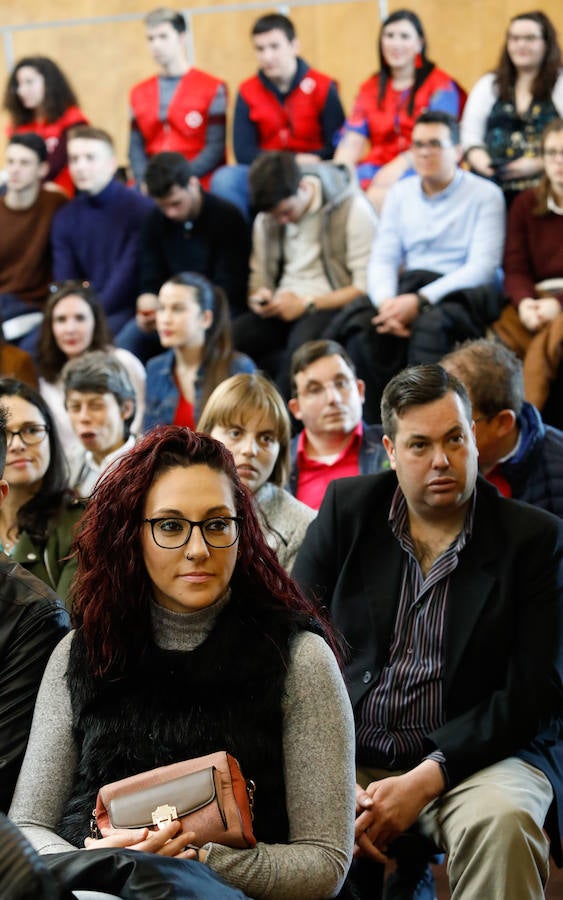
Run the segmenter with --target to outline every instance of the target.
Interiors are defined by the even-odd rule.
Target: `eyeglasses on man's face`
[[[416,152],[420,152],[424,150],[433,153],[437,153],[445,149],[452,147],[453,145],[451,140],[434,138],[427,141],[413,140],[411,144],[411,149]]]
[[[216,549],[225,549],[231,546],[237,541],[240,531],[240,517],[233,517],[217,516],[198,521],[194,521],[181,517],[164,517],[147,519],[143,522],[150,525],[153,539],[156,545],[164,549],[178,549],[189,542],[194,527],[198,526],[206,545]]]
[[[314,399],[324,396],[329,392],[334,392],[343,395],[347,395],[351,391],[354,381],[345,375],[340,375],[327,382],[323,383],[315,381],[309,382],[303,389],[298,392],[300,396],[307,398]]]
[[[543,156],[550,160],[554,160],[557,158],[563,159],[563,148],[548,148],[543,150]]]
[[[11,430],[6,427],[6,432],[7,446],[10,447],[14,437],[18,436],[24,445],[32,446],[41,443],[44,439],[49,430],[47,425],[35,424],[25,424],[18,430]]]

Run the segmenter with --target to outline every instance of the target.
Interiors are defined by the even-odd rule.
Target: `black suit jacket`
[[[546,512],[500,497],[495,488],[479,477],[473,533],[459,557],[459,563],[451,577],[445,624],[445,724],[427,735],[427,750],[438,748],[445,753],[447,771],[452,786],[479,769],[515,754],[544,771],[554,787],[555,797],[547,822],[555,858],[560,861],[560,841],[555,839],[563,829],[563,523]],[[306,590],[323,598],[351,648],[345,674],[354,708],[377,681],[388,655],[398,603],[403,553],[388,524],[389,509],[397,483],[394,473],[337,480],[330,485],[317,518],[310,527],[292,573]]]

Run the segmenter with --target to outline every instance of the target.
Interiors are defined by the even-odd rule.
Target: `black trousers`
[[[46,854],[40,857],[60,889],[62,899],[69,897],[70,891],[81,890],[103,891],[115,894],[124,900],[211,900],[246,900],[246,896],[239,890],[226,884],[218,875],[205,865],[192,860],[181,860],[125,849],[101,849],[64,853]]]

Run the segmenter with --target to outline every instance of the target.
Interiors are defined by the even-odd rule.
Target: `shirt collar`
[[[113,461],[133,448],[135,441],[135,437],[131,434],[126,442],[114,451],[105,456],[100,463],[97,463],[94,458],[92,451],[86,451],[85,456],[85,463],[92,469],[102,471],[106,469]]]
[[[349,451],[352,447],[357,445],[358,451],[361,444],[363,433],[363,423],[361,420],[351,433],[349,439],[338,455],[334,462],[335,463],[342,459]],[[312,462],[321,462],[323,461],[308,456],[306,449],[306,429],[303,429],[298,436],[297,449],[297,454],[298,466],[300,459],[310,460]]]
[[[402,546],[406,537],[410,538],[410,533],[407,502],[400,486],[398,485],[393,496],[388,519],[392,532]],[[475,512],[476,492],[474,488],[466,513],[464,524],[456,539],[456,550],[459,552],[465,545],[467,541],[471,537]]]
[[[450,183],[441,191],[431,196],[427,195],[424,191],[422,185],[422,179],[419,175],[419,187],[420,193],[426,202],[432,203],[446,199],[457,189],[464,176],[464,172],[457,166],[454,177]]]

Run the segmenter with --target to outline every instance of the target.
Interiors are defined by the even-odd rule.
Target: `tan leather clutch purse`
[[[223,750],[209,755],[154,769],[104,786],[99,790],[91,830],[93,837],[108,836],[117,828],[159,828],[174,820],[182,822],[182,832],[195,832],[197,846],[212,842],[238,848],[254,847],[256,843],[252,828],[252,809],[255,786],[252,781],[246,781],[236,759]]]

